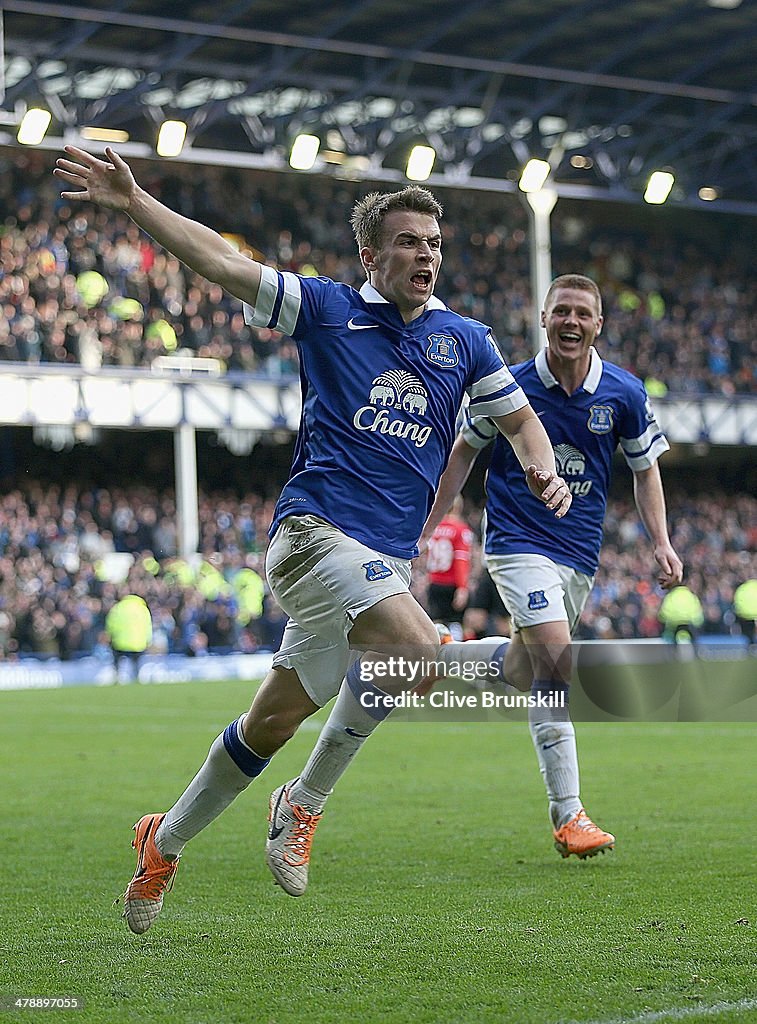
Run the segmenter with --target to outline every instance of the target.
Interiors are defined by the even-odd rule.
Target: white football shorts
[[[289,617],[280,648],[273,660],[273,665],[294,669],[310,699],[321,707],[337,693],[351,660],[347,637],[356,617],[385,598],[410,591],[411,561],[387,556],[358,542],[327,522],[313,515],[288,516],[280,524],[269,546],[266,558],[266,574],[273,596]]]
[[[530,553],[486,556],[486,566],[510,614],[515,628],[522,628],[548,622],[567,621],[572,635],[576,627],[593,585],[594,579],[570,567],[556,563],[546,556]]]

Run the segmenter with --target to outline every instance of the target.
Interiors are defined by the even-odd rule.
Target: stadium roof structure
[[[755,85],[757,6],[752,0],[440,0],[359,0],[330,4],[308,0],[217,0],[212,4],[183,0],[87,0],[75,3],[4,0],[4,96],[0,109],[0,141],[15,141],[15,126],[25,106],[44,105],[54,116],[47,147],[78,138],[82,127],[128,131],[125,154],[153,155],[158,126],[166,117],[187,121],[189,135],[180,159],[285,169],[293,136],[306,131],[322,139],[316,172],[366,179],[401,181],[411,145],[426,142],[438,152],[431,184],[514,190],[521,168],[531,156],[549,160],[557,194],[579,198],[640,201],[650,171],[668,168],[676,175],[671,203],[757,214],[757,89]]]

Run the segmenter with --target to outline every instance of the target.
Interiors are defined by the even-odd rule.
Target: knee
[[[284,746],[287,741],[293,737],[302,721],[302,717],[290,709],[282,709],[262,714],[248,713],[244,725],[243,730],[245,741],[255,752],[264,757],[268,757]]]
[[[261,723],[261,730],[275,743],[277,748],[284,745],[295,734],[301,723],[299,716],[295,716],[290,712],[278,711],[264,717]]]

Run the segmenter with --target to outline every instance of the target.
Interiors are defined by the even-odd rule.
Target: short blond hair
[[[386,215],[396,210],[409,211],[429,215],[439,220],[443,214],[443,207],[429,190],[419,186],[412,185],[393,193],[373,192],[358,200],[354,205],[351,216],[351,224],[359,249],[366,247],[377,249],[381,248],[383,223]]]
[[[556,277],[551,283],[544,300],[544,308],[546,311],[549,307],[550,301],[555,291],[561,288],[567,288],[585,291],[592,293],[596,299],[599,313],[602,314],[602,298],[598,285],[590,278],[586,276],[577,274],[567,274]]]

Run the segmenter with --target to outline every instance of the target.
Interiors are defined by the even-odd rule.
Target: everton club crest
[[[428,337],[429,344],[426,353],[426,357],[433,363],[446,367],[453,367],[457,365],[459,360],[456,348],[457,342],[452,336],[440,334],[434,334]]]
[[[590,408],[590,416],[587,423],[588,429],[593,432],[599,434],[609,433],[613,428],[613,418],[614,412],[612,407],[607,405],[592,405]]]
[[[393,571],[381,559],[376,559],[362,564],[362,566],[366,571],[366,581],[372,582],[386,578],[393,575]]]

